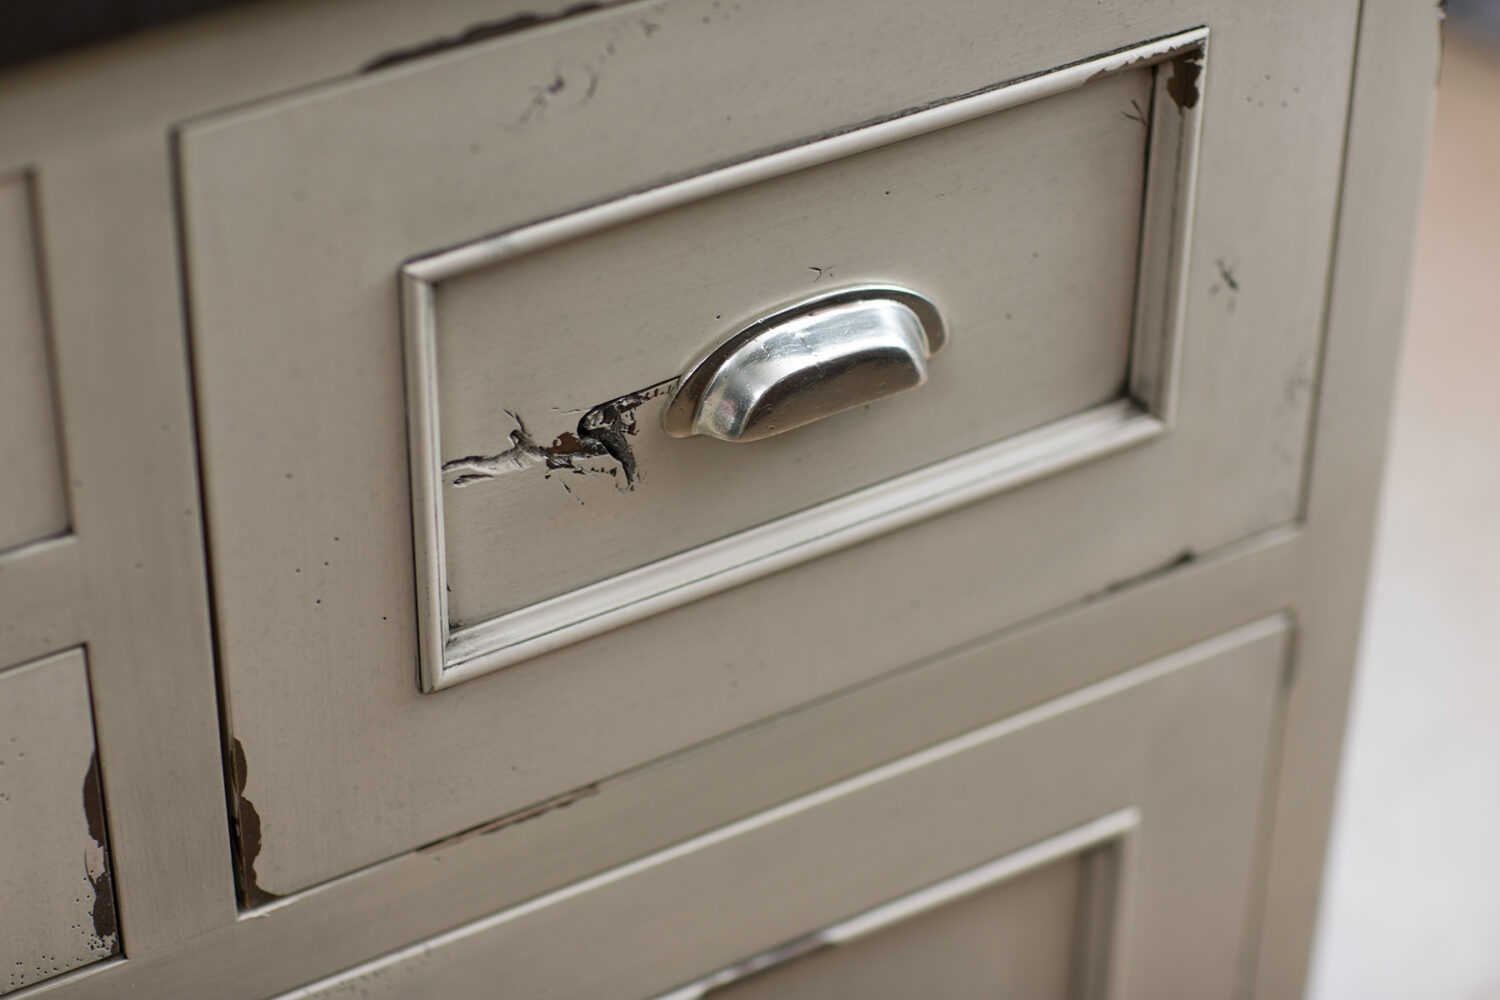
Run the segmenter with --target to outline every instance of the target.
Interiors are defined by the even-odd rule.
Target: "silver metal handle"
[[[947,336],[937,308],[926,297],[897,286],[869,285],[842,289],[797,304],[756,321],[707,354],[683,376],[663,418],[664,430],[674,438],[702,434],[730,442],[756,440],[781,433],[833,414],[914,388],[927,380],[927,359],[943,346]]]

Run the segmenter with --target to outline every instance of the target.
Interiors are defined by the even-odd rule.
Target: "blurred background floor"
[[[1480,19],[1449,19],[1438,105],[1370,594],[1312,987],[1312,1000],[1489,1000],[1500,997],[1500,304],[1500,33],[1487,30]]]

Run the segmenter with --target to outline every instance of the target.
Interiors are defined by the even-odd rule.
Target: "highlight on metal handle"
[[[700,434],[732,442],[758,440],[921,385],[927,379],[927,359],[943,347],[947,332],[934,303],[913,291],[893,285],[863,285],[842,289],[795,304],[754,322],[708,353],[682,377],[662,419],[665,431],[676,438]]]

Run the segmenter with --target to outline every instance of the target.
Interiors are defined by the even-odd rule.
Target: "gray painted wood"
[[[1016,34],[990,4],[957,5],[941,20],[899,3],[844,18],[830,8],[715,13],[709,4],[593,15],[528,40],[524,36],[195,124],[181,142],[205,465],[225,680],[262,836],[255,871],[262,890],[288,892],[518,809],[894,669],[944,645],[958,644],[1167,563],[1293,520],[1299,509],[1327,250],[1331,239],[1354,11],[1351,4],[1296,10],[1301,30],[1289,39],[1270,10],[1168,2],[1139,4],[1091,19],[1042,9]],[[1198,195],[1177,422],[1159,442],[529,662],[429,699],[416,694],[413,588],[395,270],[401,261],[688,172],[1211,20]],[[863,50],[901,45],[901,64],[923,67],[909,80],[863,61],[804,101],[800,74],[823,37]],[[1051,303],[1087,295],[1088,274],[1060,270],[1035,291]],[[527,112],[561,65],[569,68],[557,100]],[[699,635],[713,635],[727,652],[706,658]],[[544,533],[523,542],[533,553],[559,544]],[[397,816],[374,811],[389,800],[410,804]],[[1067,215],[1056,224],[1087,228],[1092,220]],[[461,97],[479,91],[500,96],[479,105]],[[589,68],[604,77],[586,102]],[[1236,178],[1259,177],[1253,199]],[[650,530],[669,532],[669,506]]]
[[[0,665],[14,665],[87,642],[120,915],[135,961],[234,924],[236,910],[224,807],[224,762],[220,755],[192,415],[189,396],[169,133],[183,118],[354,71],[364,64],[461,36],[477,22],[508,21],[521,5],[458,0],[438,7],[362,0],[317,0],[285,7],[273,4],[183,24],[72,55],[7,70],[0,82],[0,172],[30,177],[47,291],[62,448],[67,457],[73,534],[0,555]]]
[[[828,630],[872,629],[871,670],[917,666],[623,776],[562,810],[393,860],[237,919],[231,890],[197,530],[153,519],[163,511],[193,509],[194,456],[187,407],[178,263],[172,237],[168,131],[186,119],[349,75],[363,65],[521,13],[521,4],[310,0],[250,8],[9,72],[0,81],[0,169],[35,171],[48,269],[68,274],[49,291],[72,318],[57,330],[59,403],[70,465],[87,453],[85,486],[106,483],[74,511],[89,531],[0,562],[0,663],[13,664],[90,641],[111,833],[130,959],[90,965],[38,988],[49,997],[264,997],[421,940],[858,770],[1283,607],[1296,610],[1298,647],[1275,781],[1276,821],[1265,833],[1259,868],[1266,932],[1243,942],[1260,997],[1300,994],[1342,725],[1404,283],[1405,247],[1435,59],[1435,12],[1427,7],[1366,0],[1342,205],[1340,251],[1327,285],[1331,301],[1308,494],[1294,523],[1139,580],[1141,566],[1167,565],[1181,550],[1113,536],[1104,527],[1141,495],[1113,495],[1098,474],[1069,474],[1084,485],[1050,493],[1045,483],[976,515],[874,545],[881,558],[849,553],[801,571],[796,589],[917,576],[909,590],[830,605]],[[1160,8],[1112,4],[1078,9],[989,9],[989,30],[959,16],[906,23],[884,8],[869,10],[873,25],[913,39],[913,80],[971,45],[994,54],[1034,30],[1057,50],[1032,52],[1032,70],[1201,22],[1213,29],[1208,111],[1219,79],[1233,80],[1249,117],[1237,128],[1209,125],[1202,169],[1230,179],[1317,175],[1344,123],[1338,115],[1282,115],[1309,90],[1303,67],[1338,62],[1351,37],[1353,8],[1222,10],[1180,18]],[[1216,266],[1237,258],[1198,245],[1187,309],[1209,342],[1228,339],[1251,361],[1267,333],[1321,326],[1301,292],[1269,304],[1253,292],[1300,285],[1242,281],[1233,316],[1259,323],[1250,338],[1231,316]],[[1199,203],[1246,243],[1299,243],[1274,219],[1256,220],[1259,187],[1235,180]],[[1292,71],[1270,82],[1241,45],[1216,45],[1234,33],[1278,35]],[[1060,570],[1083,552],[1119,586],[1080,601]],[[944,586],[1002,563],[1029,581],[1029,593]],[[1010,523],[1014,545],[971,556],[964,545],[933,553],[933,540],[952,530],[980,543]],[[1026,537],[1061,507],[1101,529],[1068,537]],[[836,645],[812,646],[802,666],[857,679]],[[1295,118],[1315,148],[1275,142],[1275,124]],[[769,617],[797,606],[766,584],[754,600]],[[764,114],[787,114],[793,138],[811,102],[790,100]],[[778,675],[794,702],[817,693],[790,671]],[[708,603],[677,621],[716,635]],[[920,627],[894,613],[915,599],[926,604]],[[1346,91],[1333,70],[1313,73],[1323,91]],[[932,661],[934,633],[961,650]],[[54,223],[70,233],[61,254],[52,254]],[[903,720],[871,732],[870,712]],[[795,641],[819,634],[793,615]],[[1281,278],[1302,266],[1289,259],[1267,275]],[[449,742],[466,750],[484,742],[475,734]],[[394,78],[416,69],[411,61],[382,71]],[[701,805],[689,789],[714,789]]]
[[[73,650],[0,673],[0,856],[0,995],[120,953],[120,938],[116,921],[107,838],[83,651]]]
[[[630,444],[639,482],[628,487],[608,456],[589,463],[604,473],[574,475],[532,466],[444,491],[450,618],[462,625],[536,602],[1117,398],[1127,380],[1147,130],[1119,110],[1150,106],[1151,70],[1137,70],[1072,91],[661,213],[444,282],[438,287],[436,328],[444,460],[508,450],[515,412],[542,445],[576,428],[580,411],[683,374],[694,356],[790,298],[851,284],[893,279],[934,298],[953,334],[921,389],[754,445],[668,437],[659,427],[665,396],[639,407]],[[1053,290],[1079,272],[1091,274],[1090,294],[1059,301]],[[1054,224],[1070,211],[1092,218],[1088,235]],[[978,254],[968,233],[982,233],[994,249]]]
[[[1077,857],[1020,877],[1014,882],[851,944],[833,947],[710,993],[713,1000],[764,1000],[792,996],[814,1000],[855,996],[892,1000],[920,995],[940,1000],[980,997],[1072,1000],[1069,987],[1077,918],[1076,909],[1084,890],[1084,863]]]
[[[949,655],[606,782],[522,821],[482,827],[259,910],[236,924],[202,936],[192,947],[134,959],[114,973],[80,981],[71,997],[112,998],[125,989],[163,997],[193,997],[210,987],[227,1000],[254,1000],[324,976],[329,968],[348,967],[610,870],[685,836],[710,831],[862,771],[1098,682],[1280,608],[1293,579],[1297,549],[1294,534],[1288,533],[1218,559],[1208,559]],[[870,719],[900,719],[900,724],[871,726]]]
[[[1353,82],[1337,250],[1333,260],[1312,473],[1305,508],[1306,544],[1293,600],[1299,609],[1298,692],[1289,704],[1276,794],[1275,823],[1268,840],[1261,936],[1247,944],[1247,964],[1253,968],[1254,996],[1268,1000],[1302,993],[1313,943],[1324,860],[1363,605],[1390,415],[1390,406],[1412,262],[1420,190],[1441,55],[1442,8],[1389,0],[1364,0],[1360,25],[1360,57]]]
[[[68,517],[55,415],[52,375],[44,319],[29,176],[23,173],[0,177],[0,469],[0,552],[67,531]]]
[[[1118,963],[1116,998],[1232,997],[1251,877],[1264,771],[1288,653],[1288,621],[1276,617],[933,747],[624,866],[287,995],[286,1000],[309,1000],[367,989],[414,997],[482,996],[501,980],[508,991],[564,997],[651,996],[915,889],[1130,806],[1140,813],[1140,829],[1126,836],[1120,888],[1125,923],[1111,960]],[[1071,947],[1073,927],[1050,946]]]

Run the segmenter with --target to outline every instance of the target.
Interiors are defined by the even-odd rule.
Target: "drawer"
[[[1298,517],[1337,177],[1348,53],[1309,60],[1226,3],[1161,0],[1062,31],[1051,13],[955,2],[938,24],[901,4],[713,7],[712,2],[609,8],[182,125],[177,150],[220,664],[238,788],[241,879],[253,903],[574,795],[600,781]],[[945,335],[921,385],[759,441],[670,436],[664,422],[695,364],[763,319],[832,292],[909,289],[934,304]],[[1329,7],[1313,32],[1351,39],[1352,11]],[[852,46],[862,59],[822,57],[831,46]]]
[[[0,995],[53,976],[118,954],[120,950],[86,668],[83,650],[73,650],[0,672],[0,853]]]
[[[1195,31],[838,135],[420,259],[405,267],[407,363],[425,684],[435,690],[1147,439],[1164,430],[1171,396],[1181,244],[1189,221],[1198,106],[1180,107],[1170,94],[1198,69],[1206,33]],[[669,410],[692,411],[690,373],[733,359],[703,355],[787,311],[818,315],[899,302],[909,288],[920,294],[939,342],[918,391],[858,403],[807,425],[750,442],[664,429]],[[798,370],[800,399],[839,397],[841,386]],[[1091,219],[1087,229],[1058,224],[1073,213]],[[1090,274],[1088,295],[1077,295],[1077,274]]]
[[[297,991],[285,1000],[334,997],[371,983],[410,997],[481,996],[500,977],[510,992],[561,997],[749,998],[794,996],[1078,998],[1229,997],[1239,995],[1239,963],[1255,870],[1255,848],[1290,631],[1280,617],[1262,621],[841,782]]]

